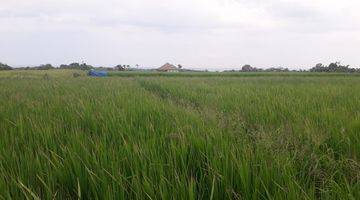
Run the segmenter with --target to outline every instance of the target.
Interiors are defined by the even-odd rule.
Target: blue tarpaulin
[[[90,76],[99,77],[104,77],[108,76],[108,72],[106,71],[102,71],[92,70],[88,72],[89,77]]]

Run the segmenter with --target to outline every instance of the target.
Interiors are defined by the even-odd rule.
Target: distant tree
[[[319,64],[316,64],[315,68],[321,68],[325,66],[321,63],[317,63]]]
[[[255,68],[251,67],[252,66],[247,64],[243,66],[241,70],[241,71],[246,72],[250,72],[255,71]]]
[[[125,71],[126,69],[126,65],[118,65],[114,67],[115,69],[116,70],[121,71]]]
[[[338,62],[333,62],[335,63],[330,63],[328,67],[328,71],[330,72],[334,72],[338,70],[340,70],[341,66],[340,68],[340,63]]]
[[[184,67],[180,64],[178,64],[178,68],[181,69]]]
[[[89,70],[94,68],[93,66],[89,65],[88,65],[85,63],[80,64],[78,63],[72,63],[68,65],[64,64],[60,65],[60,69],[70,69],[85,70]]]
[[[6,64],[2,63],[0,63],[0,70],[12,70],[13,68]]]
[[[90,70],[94,68],[93,66],[89,65],[85,64],[87,63],[83,63],[80,65],[80,69],[83,70]]]
[[[336,63],[332,63],[327,67],[329,68],[329,72],[351,72],[352,70],[353,69],[349,69],[349,65],[344,66],[343,64],[342,66],[340,62],[334,62]]]
[[[252,65],[247,64],[243,66],[241,70],[241,72],[257,72],[264,71],[260,68],[256,68],[251,66]]]
[[[353,73],[359,71],[356,69],[352,68],[351,69],[349,65],[341,65],[341,63],[339,62],[332,62],[334,63],[330,63],[329,66],[325,66],[320,63],[318,64],[314,67],[310,69],[310,72],[340,72]]]
[[[71,63],[70,65],[69,63],[69,68],[74,69],[80,69],[80,64],[78,63]]]
[[[68,65],[64,64],[60,65],[60,69],[80,69],[80,64],[78,63],[72,63]]]
[[[311,67],[310,72],[322,72],[326,71],[326,67],[321,63],[319,63],[315,65],[316,66],[312,68]]]

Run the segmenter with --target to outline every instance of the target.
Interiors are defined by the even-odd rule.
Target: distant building
[[[175,66],[169,63],[167,63],[161,67],[157,69],[157,71],[162,72],[179,72],[179,68],[178,68]]]

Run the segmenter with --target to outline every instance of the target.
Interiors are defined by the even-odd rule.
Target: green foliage
[[[259,70],[256,68],[254,68],[247,64],[248,65],[245,65],[243,66],[241,71],[246,72],[251,72]]]
[[[123,71],[130,70],[130,65],[123,65],[119,64],[121,65],[117,65],[113,68],[118,71]]]
[[[349,65],[344,66],[343,64],[342,66],[340,62],[335,62],[330,64],[328,65],[330,66],[324,66],[324,65],[320,63],[318,64],[314,67],[310,69],[310,72],[341,72],[352,73],[360,71],[354,68],[350,68]]]
[[[252,67],[252,66],[247,64],[245,65],[240,69],[242,70],[228,70],[225,72],[233,72],[231,73],[236,72],[289,72],[291,71],[287,68],[279,67],[273,67],[265,69]]]
[[[5,70],[12,70],[12,66],[11,68],[9,65],[2,63],[0,63],[0,71]]]
[[[61,66],[60,64],[60,69],[65,69],[80,70],[90,70],[94,68],[93,66],[89,65],[88,65],[85,63],[80,64],[78,63],[72,63],[68,65],[62,64]]]
[[[183,73],[189,76],[170,75],[166,76],[150,75],[134,76],[129,73],[118,72],[112,77],[99,79],[83,76],[72,78],[73,70],[53,70],[49,71],[13,71],[0,73],[0,199],[360,199],[360,140],[360,77],[335,74],[330,76],[304,73],[269,73],[265,75],[257,73],[233,73],[208,76],[210,73]],[[52,77],[48,80],[42,79],[45,73]],[[117,76],[126,74],[132,78]]]

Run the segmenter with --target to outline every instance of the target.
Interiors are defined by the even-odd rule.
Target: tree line
[[[281,67],[273,67],[265,69],[253,67],[250,65],[245,65],[239,70],[229,70],[226,72],[330,72],[355,73],[360,73],[360,68],[352,68],[348,65],[343,65],[339,62],[333,62],[335,63],[331,63],[327,66],[323,65],[322,63],[316,64],[314,68],[313,66],[311,69],[307,70],[299,69],[301,70],[291,70],[287,68]]]
[[[287,68],[279,67],[274,67],[265,69],[253,67],[250,65],[245,65],[239,70],[228,70],[225,72],[289,72],[291,71]],[[292,71],[294,71],[293,69]]]
[[[331,72],[354,73],[360,73],[360,68],[352,68],[348,65],[343,65],[339,62],[333,62],[326,66],[321,63],[317,64],[309,70],[291,70],[287,68],[281,67],[273,67],[264,69],[260,68],[253,67],[250,65],[245,65],[239,70],[227,70],[224,72]],[[26,70],[40,70],[61,69],[85,70],[97,69],[106,70],[128,71],[131,71],[135,69],[130,67],[130,65],[117,65],[113,67],[95,67],[91,65],[84,63],[75,63],[68,64],[63,64],[58,67],[54,67],[53,65],[49,64],[45,64],[33,67],[29,67],[21,68],[19,69]],[[17,69],[10,66],[6,64],[0,62],[0,70],[10,70]],[[179,70],[183,66],[179,65]],[[137,66],[138,69],[138,65]]]
[[[360,69],[352,68],[348,65],[341,65],[341,63],[339,62],[335,62],[328,65],[329,66],[324,66],[324,65],[320,63],[318,64],[314,67],[310,69],[310,72],[345,72],[349,73],[360,72]]]
[[[58,67],[58,68],[50,64],[44,64],[37,66],[31,67],[15,68],[3,63],[0,63],[0,70],[11,70],[15,69],[28,70],[41,70],[60,69],[67,69],[86,70],[90,70],[96,68],[92,66],[85,63],[79,63],[63,64]]]
[[[44,64],[37,66],[30,67],[14,68],[4,63],[1,63],[0,61],[0,70],[12,70],[16,69],[27,70],[41,70],[60,69],[64,69],[83,70],[99,69],[106,70],[111,70],[124,71],[134,69],[129,66],[131,65],[117,65],[113,67],[95,67],[91,65],[89,65],[85,63],[76,63],[76,62],[69,64],[62,64],[58,67],[56,67],[50,64]]]

